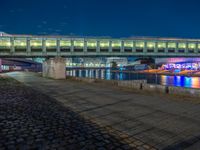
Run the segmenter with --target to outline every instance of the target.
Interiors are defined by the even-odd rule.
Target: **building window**
[[[71,47],[71,40],[60,40],[60,47]]]
[[[189,43],[188,45],[188,49],[195,49],[196,48],[196,44],[194,43]]]
[[[180,53],[184,53],[186,51],[182,49],[179,49],[178,52]]]
[[[136,48],[138,48],[143,49],[144,47],[144,42],[142,40],[141,42],[139,41],[135,43]]]
[[[109,41],[100,41],[100,48],[103,48],[104,49],[109,47]]]
[[[120,48],[121,46],[121,41],[112,41],[112,48]]]
[[[10,48],[11,47],[11,43],[10,38],[0,38],[0,48]]]
[[[194,53],[194,50],[188,50],[189,53]]]
[[[138,53],[142,53],[143,51],[143,49],[140,49],[136,48],[136,52]]]
[[[133,47],[133,42],[131,41],[124,41],[124,48],[132,49]]]
[[[150,49],[154,49],[155,47],[155,43],[153,42],[147,42],[147,48]]]
[[[164,42],[158,42],[157,44],[157,48],[160,49],[165,49],[166,47],[166,43]]]
[[[200,49],[200,44],[199,45],[198,43],[197,48]]]
[[[14,42],[14,46],[17,47],[25,48],[27,46],[26,39],[15,39]]]
[[[34,48],[35,47],[42,47],[42,40],[43,39],[39,40],[35,39],[37,40],[31,40],[30,42],[30,46]]]
[[[55,40],[46,40],[45,43],[47,48],[54,47],[58,46],[57,45],[57,41]]]
[[[164,53],[166,51],[163,49],[158,49],[158,53]]]
[[[97,46],[97,42],[95,41],[87,41],[87,47],[92,48],[96,48]]]
[[[173,49],[168,49],[169,54],[170,53],[174,53],[176,51]]]
[[[181,49],[185,49],[186,47],[186,43],[178,43],[178,48]]]
[[[84,41],[82,40],[75,40],[74,43],[74,47],[76,47],[83,48],[84,46]]]
[[[154,52],[154,49],[147,49],[147,52],[151,53]]]
[[[169,42],[168,45],[168,49],[175,49],[176,47],[176,43],[172,42]]]

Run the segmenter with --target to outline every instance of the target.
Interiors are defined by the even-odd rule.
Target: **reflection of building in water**
[[[194,77],[178,76],[171,76],[161,75],[161,79],[160,84],[165,85],[174,86],[178,86],[192,88],[200,88],[200,78],[198,77]]]

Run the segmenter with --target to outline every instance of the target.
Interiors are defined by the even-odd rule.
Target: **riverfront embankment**
[[[160,75],[175,76],[179,76],[194,77],[200,77],[200,71],[196,72],[198,71],[191,71],[189,70],[185,71],[187,70],[180,72],[176,73],[168,71],[169,70],[164,70],[152,69],[152,70],[136,71],[123,71],[115,70],[111,70],[111,72],[117,73],[121,72],[120,73],[137,74],[155,74]]]
[[[56,100],[62,106],[69,108],[74,112],[79,115],[90,120],[99,126],[104,129],[112,129],[120,133],[115,136],[123,135],[122,137],[132,146],[138,149],[152,149],[152,146],[158,149],[198,149],[200,144],[200,117],[199,119],[200,111],[200,105],[192,101],[183,101],[178,97],[173,97],[161,94],[152,94],[148,92],[144,93],[136,90],[122,90],[115,86],[110,86],[106,84],[88,83],[69,80],[55,80],[43,78],[33,73],[16,72],[7,74],[28,86]],[[54,106],[45,106],[49,109]],[[58,113],[58,116],[63,116],[62,114]],[[132,138],[127,140],[127,136]],[[58,111],[52,111],[55,113]],[[42,114],[43,109],[40,113]],[[42,99],[40,99],[41,103]]]
[[[140,140],[133,138],[122,132],[115,130],[111,127],[100,126],[91,119],[87,119],[77,112],[66,106],[53,98],[51,94],[46,95],[40,92],[24,85],[6,76],[0,76],[0,150],[13,149],[27,150],[30,149],[45,150],[49,149],[51,150],[55,149],[64,150],[74,150],[85,149],[89,150],[118,149],[125,149],[129,150],[134,149],[138,149],[155,150],[151,145],[146,144]],[[45,79],[40,83],[44,86]],[[52,83],[55,81],[47,83]]]
[[[143,93],[147,92],[150,94],[164,94],[165,96],[178,97],[182,99],[188,98],[189,99],[196,102],[200,102],[200,100],[198,100],[200,97],[200,89],[192,88],[179,87],[163,85],[155,84],[150,84],[145,80],[107,80],[88,78],[72,77],[68,77],[66,78],[72,80],[76,81],[80,81],[88,83],[100,83],[109,86],[113,86],[121,88],[123,88],[123,90],[130,90],[139,92],[143,92]]]

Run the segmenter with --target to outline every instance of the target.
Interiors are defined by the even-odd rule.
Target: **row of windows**
[[[131,50],[133,49],[124,49],[124,52],[131,53],[145,53],[143,52],[152,53],[156,53],[154,52],[161,53],[187,53],[185,52],[190,53],[200,53],[200,50],[193,50],[191,49],[187,51],[183,49],[176,50],[174,49],[169,49],[167,50],[163,49],[159,49],[156,51],[153,49],[147,49],[146,51],[142,48],[138,48],[133,51]],[[76,48],[72,51],[71,50],[70,48],[61,48],[60,51],[62,52],[84,52],[83,48]],[[31,52],[41,52],[44,50],[41,48],[33,48],[32,47]],[[17,48],[16,47],[15,52],[26,52],[26,48]],[[48,52],[55,52],[58,50],[55,48],[49,48],[45,50]],[[98,51],[94,48],[87,48],[86,52],[96,52]],[[100,47],[100,52],[109,52],[109,49],[101,48]],[[112,49],[111,53],[112,52],[118,52],[118,53],[122,52],[121,49]],[[10,49],[0,49],[0,52],[10,52]]]
[[[136,42],[130,41],[124,41],[124,47],[131,48],[135,47],[138,48],[142,48],[146,47],[152,49],[157,47],[159,49],[169,48],[173,48],[186,49],[186,48],[191,49],[196,49],[196,48],[200,49],[200,42],[199,44],[193,43],[186,43],[182,42],[178,43],[174,42],[153,42],[135,41]],[[69,47],[73,44],[76,47],[84,47],[85,42],[81,40],[69,41],[71,40],[60,40],[60,46],[63,47]],[[101,47],[106,48],[110,46],[118,48],[122,46],[122,42],[120,41],[112,41],[110,44],[110,41],[99,41],[100,48]],[[14,46],[17,47],[26,47],[27,45],[26,39],[22,40],[22,39],[18,40],[14,40]],[[43,43],[42,40],[30,40],[30,46],[33,47],[42,47]],[[11,45],[11,43],[9,39],[0,39],[0,47],[10,47]],[[57,41],[55,40],[45,40],[45,43],[46,47],[56,47],[57,45]],[[93,48],[97,47],[97,41],[93,40],[86,42],[87,47],[89,47]]]

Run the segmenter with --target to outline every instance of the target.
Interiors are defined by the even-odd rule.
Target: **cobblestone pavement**
[[[137,91],[125,91],[111,86],[103,85],[96,83],[88,83],[66,80],[56,80],[46,79],[32,73],[22,73],[16,72],[14,73],[9,73],[8,75],[45,94],[53,98],[59,102],[64,106],[71,109],[74,113],[84,117],[92,122],[97,126],[107,131],[112,130],[117,131],[125,137],[128,137],[125,143],[133,143],[128,146],[143,145],[137,149],[149,148],[149,144],[158,149],[163,149],[168,150],[175,149],[200,150],[200,107],[199,103],[195,103],[192,101],[181,101],[180,99],[171,97],[166,95],[137,93]],[[117,139],[118,135],[108,133]],[[135,143],[130,141],[136,141],[140,141]],[[120,139],[119,141],[124,141]]]
[[[91,120],[84,118],[77,113],[63,106],[63,104],[58,102],[54,99],[42,94],[37,91],[25,86],[10,78],[0,77],[0,150],[8,149],[12,150],[17,149],[27,150],[32,149],[58,149],[77,150],[81,149],[86,150],[90,150],[119,149],[117,150],[126,149],[154,149],[153,147],[127,135],[115,130],[111,127],[101,127]]]

